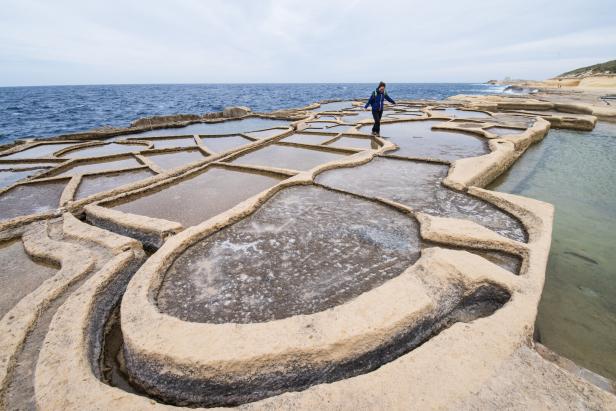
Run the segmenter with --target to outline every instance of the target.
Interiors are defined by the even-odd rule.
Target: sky
[[[82,84],[371,82],[382,79],[391,82],[479,82],[504,78],[545,79],[572,69],[616,58],[616,3],[612,0],[500,0],[478,1],[456,0],[421,1],[407,0],[300,0],[150,0],[146,1],[116,0],[0,0],[0,86]]]

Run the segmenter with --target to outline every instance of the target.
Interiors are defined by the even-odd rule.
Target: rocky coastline
[[[0,257],[8,276],[22,279],[1,292],[17,297],[0,307],[0,407],[4,409],[160,409],[228,407],[247,409],[408,409],[411,404],[422,409],[616,409],[615,383],[574,365],[534,341],[534,326],[544,281],[553,223],[552,204],[484,188],[554,128],[591,131],[598,121],[616,121],[616,109],[602,87],[587,91],[583,78],[575,87],[515,83],[538,92],[488,96],[457,95],[443,101],[403,100],[385,110],[381,136],[370,135],[371,117],[357,100],[325,101],[296,109],[257,114],[242,106],[216,113],[157,117],[137,120],[127,129],[106,129],[39,140],[24,140],[0,148]]]

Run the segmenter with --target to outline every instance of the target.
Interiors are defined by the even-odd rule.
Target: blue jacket
[[[381,93],[375,90],[372,94],[367,103],[366,103],[364,108],[366,108],[370,105],[372,107],[372,111],[382,111],[384,108],[384,101],[386,100],[393,104],[396,104],[394,100],[388,96],[387,92]]]

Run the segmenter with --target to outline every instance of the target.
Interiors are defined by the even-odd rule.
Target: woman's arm
[[[389,96],[389,95],[385,93],[385,95],[384,95],[386,100],[395,105],[396,104],[394,100],[390,97]]]
[[[373,92],[370,97],[364,107],[365,110],[372,102],[375,96]]]

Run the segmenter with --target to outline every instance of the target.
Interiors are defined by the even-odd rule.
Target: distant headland
[[[611,60],[606,62],[579,68],[563,73],[555,77],[543,81],[532,80],[512,79],[508,78],[501,80],[491,80],[487,82],[490,84],[504,84],[521,87],[556,88],[602,89],[612,90],[616,90],[616,60]]]

